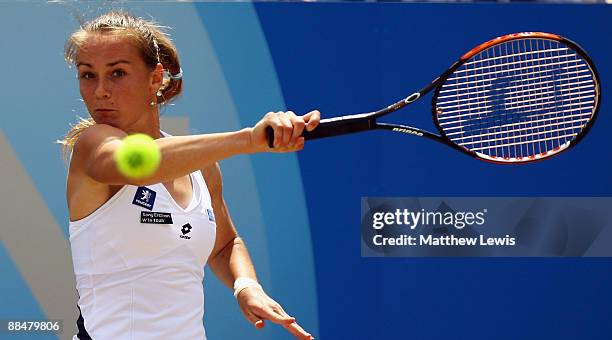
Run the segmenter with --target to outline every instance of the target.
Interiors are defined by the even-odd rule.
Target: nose
[[[95,92],[96,99],[107,99],[111,97],[111,93],[104,79],[99,79],[96,85]]]

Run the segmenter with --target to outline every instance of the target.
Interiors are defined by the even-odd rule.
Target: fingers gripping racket
[[[323,119],[317,128],[303,133],[306,140],[328,137],[376,129],[389,130],[415,136],[424,137],[441,142],[479,159],[500,163],[524,163],[553,156],[576,144],[589,130],[596,117],[600,101],[600,89],[598,73],[586,52],[575,43],[558,35],[536,32],[526,32],[506,35],[481,44],[464,55],[447,70],[427,86],[390,106],[374,112]],[[434,91],[432,102],[433,120],[440,134],[432,133],[415,127],[378,122],[379,118],[398,110],[419,99],[432,90]],[[273,146],[274,134],[270,126],[267,130],[269,146]]]

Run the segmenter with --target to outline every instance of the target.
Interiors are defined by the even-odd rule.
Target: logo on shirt
[[[190,236],[186,236],[186,234],[190,233],[192,229],[192,226],[188,223],[181,227],[181,231],[183,235],[180,235],[180,238],[186,239],[190,239],[191,238]]]
[[[135,194],[132,204],[140,206],[145,208],[152,211],[155,202],[156,192],[146,187],[138,187]]]
[[[212,210],[207,208],[206,210],[207,212],[209,221],[215,223],[215,218],[214,214]]]
[[[172,216],[171,213],[141,211],[141,216],[140,223],[155,224],[173,224]]]

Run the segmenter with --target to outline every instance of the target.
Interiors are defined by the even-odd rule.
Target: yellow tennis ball
[[[118,170],[125,176],[134,179],[138,179],[152,175],[158,169],[161,159],[161,153],[153,138],[145,134],[133,134],[124,138],[115,153],[115,159]]]

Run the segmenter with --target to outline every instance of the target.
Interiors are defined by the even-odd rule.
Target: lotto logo
[[[185,239],[189,239],[192,237],[185,235],[191,232],[192,228],[192,226],[188,223],[181,227],[181,231],[183,235],[180,235],[180,238]]]

